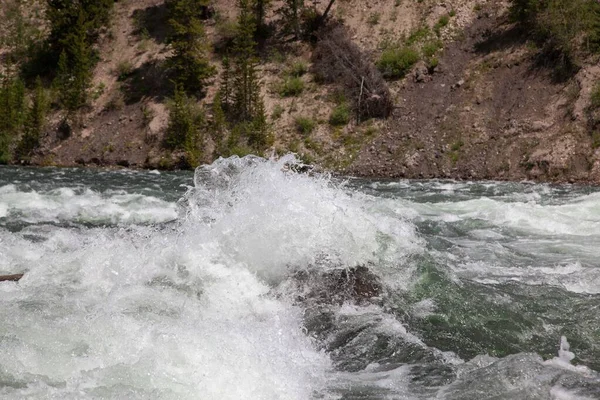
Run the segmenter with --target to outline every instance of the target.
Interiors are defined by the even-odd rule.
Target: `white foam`
[[[30,223],[61,222],[80,222],[98,224],[116,224],[161,223],[177,219],[177,209],[176,204],[167,202],[154,197],[135,194],[106,192],[100,193],[87,189],[83,191],[70,188],[61,188],[43,192],[17,190],[13,184],[0,187],[0,218],[4,217],[9,218],[14,217]]]
[[[14,385],[0,389],[0,396],[40,399],[52,396],[65,398],[264,399],[306,399],[327,395],[324,388],[330,383],[330,360],[303,331],[302,312],[288,300],[272,296],[271,285],[289,276],[292,268],[301,268],[320,257],[346,265],[374,262],[390,265],[423,247],[412,226],[398,214],[384,215],[373,198],[352,194],[332,184],[326,177],[312,177],[285,172],[285,164],[295,160],[271,161],[238,158],[218,162],[197,172],[196,187],[184,199],[178,224],[165,227],[141,226],[83,229],[71,229],[37,225],[15,234],[0,230],[0,252],[8,260],[0,268],[22,266],[26,273],[18,285],[4,285],[0,303],[0,369]],[[9,213],[21,212],[32,220],[113,218],[116,222],[143,219],[147,208],[164,208],[171,219],[176,206],[146,197],[118,192],[104,193],[63,189],[45,193],[27,192],[5,187],[0,200],[9,206]],[[382,327],[410,336],[393,317]],[[200,175],[207,171],[215,176],[203,181]],[[152,210],[153,221],[160,220]]]
[[[252,158],[219,160],[210,166],[199,168],[196,173],[196,188],[187,195],[187,203],[190,210],[189,221],[209,223],[224,251],[247,264],[252,270],[271,281],[277,281],[287,274],[290,268],[312,264],[325,255],[333,264],[352,265],[372,263],[379,265],[397,264],[411,253],[423,251],[423,241],[418,236],[413,225],[403,220],[402,216],[378,208],[378,199],[356,193],[351,194],[333,185],[327,177],[314,177],[285,172],[285,165],[296,161],[289,156],[277,161]]]
[[[559,386],[555,386],[551,388],[550,394],[552,400],[595,400],[590,397],[585,397],[575,393],[567,390]]]
[[[529,233],[549,235],[567,235],[584,236],[597,235],[600,230],[600,193],[594,193],[570,200],[568,204],[554,205],[539,204],[539,198],[535,196],[526,202],[498,200],[484,197],[457,202],[448,202],[429,204],[414,204],[414,207],[421,211],[423,215],[431,216],[430,218],[450,221],[454,218],[467,219],[479,219],[488,221],[497,226],[505,226]]]

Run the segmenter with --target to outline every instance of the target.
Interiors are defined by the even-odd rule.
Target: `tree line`
[[[61,112],[67,136],[72,120],[89,104],[93,70],[100,57],[95,46],[102,32],[110,24],[114,0],[44,0],[44,18],[50,31],[43,39],[39,30],[33,34],[35,22],[24,18],[22,1],[15,1],[8,8],[12,20],[11,31],[2,36],[0,44],[10,49],[6,64],[2,70],[0,90],[0,163],[10,162],[11,158],[26,159],[38,145],[49,109]],[[236,5],[238,10],[235,38],[223,58],[219,88],[212,111],[213,117],[211,129],[222,133],[229,132],[226,148],[234,147],[240,142],[256,152],[266,148],[271,142],[260,85],[258,47],[272,32],[273,27],[268,25],[266,16],[273,6],[271,0],[238,0]],[[194,103],[204,96],[207,85],[217,74],[217,68],[209,62],[210,47],[207,43],[203,20],[210,0],[166,0],[169,33],[168,40],[172,54],[165,63],[174,86],[170,103],[171,120],[165,140],[166,147],[173,149],[185,149],[191,165],[197,162],[199,132],[208,121]],[[296,39],[307,38],[325,18],[335,0],[330,0],[325,14],[318,14],[314,5],[305,4],[305,0],[285,0],[281,8],[275,11],[282,17],[280,31]]]

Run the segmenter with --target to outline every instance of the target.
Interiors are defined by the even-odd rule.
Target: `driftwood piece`
[[[13,274],[11,275],[0,275],[0,282],[5,281],[14,281],[14,282],[18,281],[22,278],[24,274]]]

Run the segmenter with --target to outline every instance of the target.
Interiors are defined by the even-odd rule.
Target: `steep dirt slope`
[[[505,4],[489,3],[479,11],[477,17],[458,40],[447,45],[440,59],[440,64],[432,75],[416,74],[408,77],[399,91],[397,108],[385,131],[362,148],[357,160],[346,171],[361,176],[378,176],[420,178],[440,177],[470,179],[530,179],[548,181],[600,181],[598,152],[593,150],[592,139],[586,128],[585,110],[589,102],[590,88],[600,78],[598,66],[588,65],[572,80],[560,83],[553,80],[551,71],[534,65],[532,52],[516,27],[507,21]]]
[[[167,22],[164,0],[124,0],[115,3],[114,18],[100,44],[101,60],[95,71],[92,104],[71,127],[71,135],[65,135],[57,129],[61,116],[55,114],[41,148],[32,159],[33,163],[48,165],[117,165],[148,168],[177,166],[179,154],[171,154],[160,148],[168,120],[165,104],[169,83],[164,73],[163,62],[170,52],[165,40]],[[358,126],[352,122],[344,127],[331,127],[327,121],[335,105],[331,93],[336,88],[316,83],[311,73],[303,75],[304,89],[300,96],[282,97],[278,90],[292,64],[301,63],[310,68],[312,48],[309,43],[284,41],[271,43],[262,53],[262,74],[263,94],[275,138],[274,153],[298,152],[305,160],[339,170],[347,167],[363,144],[384,127],[383,121],[371,121]],[[348,27],[353,39],[364,51],[366,56],[376,61],[382,43],[399,40],[424,23],[433,25],[440,16],[454,10],[456,16],[442,33],[448,39],[474,16],[472,1],[454,0],[440,4],[430,1],[418,2],[414,1],[376,0],[365,2],[357,0],[338,0],[332,11],[332,18],[341,21]],[[207,40],[215,44],[215,50],[235,19],[235,0],[214,0],[215,17],[206,21]],[[208,133],[205,137],[204,162],[210,162],[215,155],[214,145]],[[298,133],[297,121],[300,117],[311,120],[315,126],[311,133]],[[217,75],[202,102],[208,110],[218,84]],[[278,17],[275,12],[281,5],[282,1],[273,1],[269,20],[276,21]],[[220,69],[220,55],[214,51],[210,59]],[[401,87],[401,82],[390,82],[393,93]]]
[[[301,76],[305,88],[299,96],[285,97],[279,92],[286,73],[295,64],[303,64],[309,69],[313,49],[310,43],[272,40],[261,52],[261,79],[264,99],[275,140],[274,147],[266,154],[299,153],[306,161],[346,174],[376,177],[491,179],[530,179],[552,181],[600,181],[600,150],[595,151],[587,126],[590,89],[600,77],[600,67],[591,64],[583,68],[575,78],[566,82],[554,82],[549,70],[535,67],[531,48],[522,35],[506,18],[508,1],[474,0],[450,0],[442,2],[430,0],[337,0],[331,14],[332,18],[343,23],[367,58],[375,62],[386,44],[403,42],[410,33],[423,26],[431,28],[445,15],[451,15],[448,25],[439,30],[444,47],[436,56],[441,62],[431,73],[423,63],[417,64],[405,79],[389,82],[396,110],[388,120],[370,120],[357,125],[354,120],[344,126],[332,126],[328,120],[336,105],[335,86],[319,84],[309,72]],[[66,135],[57,128],[61,115],[54,114],[42,144],[31,162],[43,165],[115,165],[143,168],[170,168],[179,166],[181,154],[168,152],[161,146],[168,120],[166,103],[170,88],[163,64],[170,51],[166,41],[167,24],[164,0],[123,0],[115,3],[115,16],[99,45],[101,60],[95,71],[91,104],[72,125],[70,134]],[[206,21],[207,40],[215,45],[210,61],[220,70],[219,46],[235,19],[235,0],[214,0],[215,16]],[[218,157],[212,133],[206,131],[203,141],[204,146],[203,163]],[[219,81],[216,75],[201,102],[210,120],[210,106]],[[310,120],[315,126],[310,132],[299,132],[298,119]],[[282,3],[274,0],[269,20],[276,21],[278,17],[274,12]]]

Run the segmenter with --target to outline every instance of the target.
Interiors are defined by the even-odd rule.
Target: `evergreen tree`
[[[201,152],[199,148],[200,136],[200,129],[203,122],[203,115],[197,108],[193,100],[186,95],[182,87],[178,85],[175,89],[174,96],[169,105],[169,121],[165,143],[167,147],[173,150],[184,150],[186,154],[186,162],[190,168],[197,165]]]
[[[219,148],[222,142],[222,138],[224,134],[227,127],[227,123],[225,113],[222,106],[223,103],[221,93],[220,91],[217,91],[213,100],[212,109],[212,127],[211,131],[213,134],[213,138],[216,144],[217,149]]]
[[[25,118],[25,86],[22,80],[17,77],[12,76],[10,67],[3,78],[0,87],[0,163],[7,163],[11,158],[10,148],[14,138],[17,136],[22,128]]]
[[[259,38],[265,37],[267,33],[267,28],[265,20],[266,13],[271,4],[271,0],[254,0],[254,4],[253,6],[255,15],[256,25],[256,37]]]
[[[269,136],[269,126],[267,121],[267,117],[263,99],[259,94],[256,94],[257,98],[253,100],[254,106],[254,113],[251,125],[251,131],[248,140],[249,145],[260,150],[264,149],[270,145]]]
[[[76,25],[68,38],[65,42],[65,47],[61,53],[59,58],[57,76],[55,82],[55,88],[58,93],[58,103],[70,113],[85,105],[87,98],[88,90],[91,85],[93,60],[92,59],[91,48],[86,42],[85,19],[83,12],[80,12],[80,17]]]
[[[19,160],[29,155],[39,144],[40,137],[46,121],[46,115],[48,108],[48,99],[40,78],[36,78],[36,84],[30,106],[25,120],[24,131],[23,135],[16,150],[16,155]]]
[[[238,32],[234,44],[234,52],[236,56],[234,60],[233,78],[232,105],[230,114],[238,123],[232,131],[230,139],[244,136],[249,145],[260,151],[267,145],[268,127],[264,105],[260,90],[260,84],[258,76],[258,60],[256,56],[256,44],[254,37],[256,30],[256,24],[255,15],[252,11],[252,3],[248,0],[238,0]]]
[[[92,77],[92,71],[95,61],[95,56],[92,47],[98,36],[100,28],[108,22],[114,0],[47,0],[46,15],[50,24],[50,35],[48,41],[51,51],[59,57],[57,61],[58,70],[55,82],[59,104],[70,112],[74,111],[85,104],[87,100],[87,92],[90,86]]]
[[[229,112],[232,99],[231,76],[231,66],[230,61],[228,56],[223,58],[222,63],[223,71],[222,71],[220,87],[219,92],[219,99],[221,107],[224,111]]]
[[[286,30],[294,34],[295,38],[300,38],[301,34],[301,16],[304,9],[304,0],[284,0],[284,4],[280,11],[283,17],[285,25]]]
[[[173,53],[168,62],[175,75],[175,81],[189,94],[196,94],[202,92],[207,79],[214,75],[215,69],[210,64],[206,55],[209,49],[201,17],[202,7],[208,4],[208,0],[168,0],[167,5],[170,16],[169,22],[172,32],[169,41],[173,49]]]
[[[257,72],[258,61],[255,54],[256,41],[254,41],[255,23],[255,19],[250,7],[250,0],[238,0],[239,15],[238,18],[238,33],[234,42],[234,50],[236,57],[234,61],[233,94],[233,111],[237,119],[241,121],[251,121],[253,118],[253,101],[256,97],[253,93],[260,90],[258,83]]]
[[[96,41],[101,27],[108,23],[114,0],[47,0],[46,16],[50,24],[50,35],[48,40],[51,48],[54,53],[60,55],[65,48],[68,47],[69,38],[72,34],[74,30],[80,29],[79,25],[82,25],[85,32],[85,42],[90,46]],[[83,21],[80,20],[83,14]]]

